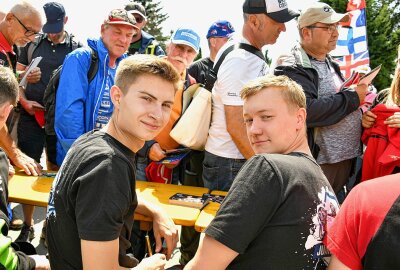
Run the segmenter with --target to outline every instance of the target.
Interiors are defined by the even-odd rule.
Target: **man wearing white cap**
[[[254,155],[247,137],[244,123],[242,118],[243,102],[239,95],[239,91],[246,82],[266,74],[268,68],[261,50],[264,45],[274,44],[281,33],[286,31],[285,23],[295,18],[298,14],[288,9],[286,1],[276,0],[245,0],[243,6],[244,22],[240,44],[252,48],[252,52],[242,48],[238,48],[227,54],[220,67],[217,75],[217,79],[212,90],[213,110],[211,126],[205,148],[205,155],[203,171],[203,179],[205,187],[214,190],[229,190],[234,178],[246,160]],[[238,42],[232,41],[222,47],[216,57],[215,62],[217,63],[223,53],[233,44]]]
[[[361,133],[361,110],[357,109],[364,100],[367,89],[367,85],[359,85],[354,88],[339,91],[340,87],[344,80],[338,65],[330,57],[329,52],[335,49],[338,36],[338,30],[341,22],[349,21],[349,15],[336,13],[330,6],[324,3],[315,3],[303,11],[298,20],[298,27],[300,35],[300,44],[293,48],[290,55],[285,57],[282,64],[275,69],[275,75],[286,75],[300,84],[304,89],[307,100],[307,121],[309,145],[313,154],[332,186],[336,194],[343,188],[352,173],[355,158],[362,153],[360,141]]]

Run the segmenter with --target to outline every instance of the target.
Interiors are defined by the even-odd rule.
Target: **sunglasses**
[[[142,16],[138,15],[133,15],[137,23],[141,23],[145,20],[144,19]]]

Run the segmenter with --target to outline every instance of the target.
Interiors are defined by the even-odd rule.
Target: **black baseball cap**
[[[47,3],[43,6],[47,20],[42,29],[44,33],[58,33],[62,31],[64,26],[64,19],[66,14],[63,5],[59,3],[55,2],[51,2]]]
[[[243,7],[243,12],[249,14],[265,14],[274,20],[280,23],[285,23],[299,16],[299,13],[289,9],[288,8],[286,0],[245,0]]]

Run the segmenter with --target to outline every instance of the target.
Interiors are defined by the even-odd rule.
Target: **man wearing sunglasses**
[[[41,29],[42,25],[41,17],[39,11],[30,4],[26,2],[22,2],[13,6],[0,23],[0,66],[10,67],[16,73],[17,54],[15,52],[16,46],[24,46],[29,42],[33,41]],[[8,156],[16,166],[24,170],[29,175],[38,175],[41,171],[40,165],[21,151],[8,133],[8,128],[5,126],[0,129],[0,145],[6,152]],[[32,78],[29,74],[27,77],[28,83]]]
[[[337,64],[332,59],[329,54],[336,46],[339,34],[338,30],[340,22],[349,22],[349,14],[338,14],[328,5],[324,3],[315,3],[303,11],[298,20],[298,26],[300,37],[300,43],[293,48],[290,54],[280,58],[279,63],[275,70],[275,75],[286,75],[298,83],[303,87],[307,100],[307,121],[309,146],[314,156],[333,188],[336,194],[341,191],[351,175],[354,161],[362,152],[360,141],[361,133],[361,110],[357,110],[366,96],[367,85],[359,85],[353,88],[349,88],[339,91],[344,79]]]
[[[166,54],[159,44],[152,35],[142,30],[146,26],[147,22],[146,11],[142,4],[138,2],[132,2],[124,6],[126,11],[134,16],[136,21],[136,25],[140,30],[132,38],[131,44],[130,44],[128,52],[129,55],[138,54],[146,54],[157,55],[157,56]]]

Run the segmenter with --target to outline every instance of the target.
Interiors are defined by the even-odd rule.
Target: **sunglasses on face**
[[[138,15],[133,15],[137,23],[141,23],[145,20],[144,19],[142,16]]]

